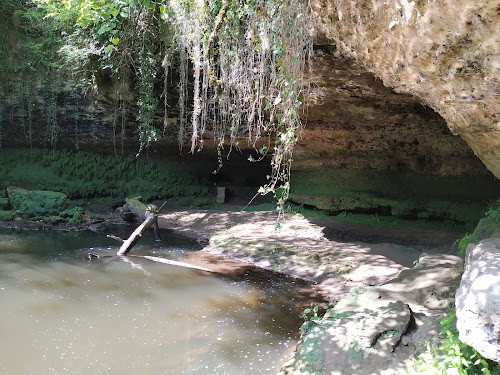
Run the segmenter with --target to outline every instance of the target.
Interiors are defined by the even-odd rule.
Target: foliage
[[[15,211],[10,211],[0,210],[0,220],[3,221],[9,221],[13,219],[15,213],[13,212]]]
[[[32,124],[35,118],[44,124],[46,128],[43,142],[55,147],[58,137],[59,118],[61,113],[57,100],[61,93],[69,92],[68,84],[71,80],[58,52],[64,42],[64,36],[71,31],[71,24],[67,30],[61,29],[62,25],[52,19],[46,17],[46,13],[28,0],[21,1],[0,1],[0,12],[0,119],[7,120],[19,127],[19,136],[24,137],[30,145],[33,141],[33,135]]]
[[[310,308],[306,308],[303,312],[301,316],[304,320],[305,321],[316,321],[320,319],[320,313],[322,316],[319,305],[314,302],[311,302]],[[323,311],[324,309],[323,314],[328,312],[332,307],[333,304],[331,302],[327,304],[329,305],[325,305],[322,307]]]
[[[170,164],[157,164],[151,160],[127,156],[119,157],[83,152],[74,152],[66,150],[56,150],[34,149],[30,151],[19,149],[0,152],[0,162],[2,166],[0,173],[0,184],[6,183],[19,185],[41,190],[54,190],[63,192],[71,199],[102,197],[111,197],[120,198],[141,195],[145,201],[157,198],[191,196],[205,196],[209,193],[207,187],[202,187],[185,166]]]
[[[457,246],[460,252],[460,255],[463,259],[465,256],[467,247],[470,242],[470,234],[468,233],[463,237],[458,239],[453,243],[453,247]]]
[[[9,200],[6,198],[1,198],[0,196],[0,210],[4,210],[9,208]]]
[[[483,218],[480,219],[473,233],[468,233],[462,238],[457,239],[452,246],[457,246],[460,251],[460,255],[465,258],[466,254],[466,250],[469,243],[478,243],[482,240],[488,238],[494,232],[500,228],[500,199],[490,202],[484,214]]]
[[[489,237],[494,232],[500,228],[500,199],[491,202],[488,207],[484,215],[481,219],[473,232],[470,236],[469,241],[473,243],[478,243],[482,240]]]
[[[41,191],[35,190],[31,191],[21,188],[9,187],[7,190],[13,210],[18,211],[26,215],[34,217],[35,216],[57,214],[64,209],[67,204],[67,198],[65,194],[51,191]]]
[[[450,374],[465,375],[484,374],[488,375],[495,374],[500,374],[500,365],[483,357],[473,348],[463,343],[459,339],[459,335],[456,326],[456,317],[454,309],[447,316],[441,320],[442,328],[440,332],[444,337],[440,345],[434,345],[428,344],[426,352],[419,356],[414,366],[415,373],[430,373],[438,375],[446,375]]]
[[[159,101],[154,88],[161,83],[157,72],[160,61],[163,68],[163,93],[166,125],[168,76],[170,71],[179,73],[179,144],[181,148],[190,134],[192,153],[202,148],[204,137],[209,134],[214,137],[218,146],[220,169],[224,154],[229,154],[233,148],[239,149],[244,138],[249,146],[255,148],[257,157],[250,157],[250,161],[263,160],[269,151],[274,150],[271,159],[272,170],[267,184],[259,189],[260,194],[274,193],[281,208],[288,195],[289,179],[293,148],[302,127],[297,111],[303,100],[303,92],[306,87],[304,76],[307,60],[311,57],[313,20],[309,4],[299,0],[227,0],[209,1],[177,0],[173,1],[127,0],[36,0],[42,9],[62,24],[73,22],[79,27],[67,41],[77,48],[61,48],[70,61],[80,60],[81,71],[88,76],[87,82],[95,82],[95,71],[105,69],[114,76],[115,82],[125,82],[133,69],[138,95],[138,131],[142,149],[158,139],[160,132],[154,114]],[[275,140],[257,144],[260,137],[270,137]],[[188,80],[191,69],[193,73],[193,86]],[[191,104],[187,105],[190,94]]]

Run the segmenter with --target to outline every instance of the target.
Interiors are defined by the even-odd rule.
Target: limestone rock
[[[217,193],[216,202],[220,204],[225,203],[226,201],[226,195],[227,191],[226,187],[217,187]]]
[[[453,255],[439,254],[433,255],[424,253],[420,258],[418,263],[415,267],[401,271],[397,277],[376,288],[377,291],[382,294],[385,299],[403,301],[409,305],[413,312],[424,314],[427,316],[437,316],[450,311],[453,307],[454,295],[459,285],[461,276],[463,271],[463,262],[461,258]]]
[[[384,301],[379,293],[365,288],[353,288],[348,295],[342,298],[335,307],[319,322],[311,321],[304,324],[301,329],[302,337],[296,352],[297,357],[293,359],[281,369],[280,375],[303,374],[379,374],[388,367],[387,354],[392,352],[407,329],[410,322],[411,314],[409,306],[399,301],[395,302]]]
[[[459,257],[445,254],[431,255],[426,254],[421,257],[418,264],[411,269],[405,269],[397,277],[378,287],[368,288],[354,288],[345,296],[318,322],[306,322],[301,329],[301,338],[294,355],[283,367],[278,375],[310,375],[331,374],[354,375],[397,375],[405,373],[411,368],[412,359],[426,349],[427,342],[435,342],[439,334],[441,318],[451,309],[454,293],[458,285],[463,269],[463,260]]]
[[[145,219],[145,213],[147,209],[147,205],[140,201],[141,197],[136,197],[132,198],[126,198],[125,201],[126,202],[123,206],[123,211],[121,215],[126,221],[131,221],[132,217],[140,218],[138,219],[143,220]]]
[[[456,294],[457,327],[459,332],[461,341],[473,347],[484,356],[500,363],[500,238],[492,238],[482,241],[478,244],[470,244],[467,249],[466,267],[462,279],[460,287]]]
[[[459,0],[413,1],[390,0],[384,1],[361,0],[356,2],[344,0],[313,0],[312,5],[318,20],[318,28],[330,40],[334,41],[342,54],[354,58],[383,81],[384,85],[394,88],[396,92],[410,94],[437,111],[445,120],[453,133],[462,137],[476,154],[496,177],[500,177],[500,125],[498,116],[500,105],[498,94],[500,87],[500,41],[497,35],[500,24],[500,17],[498,13],[498,2],[487,0]]]

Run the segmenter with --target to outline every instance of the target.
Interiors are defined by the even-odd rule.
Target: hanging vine
[[[267,184],[259,189],[260,194],[274,193],[281,208],[288,196],[293,149],[303,127],[298,112],[308,86],[306,75],[312,52],[312,34],[314,23],[308,0],[172,0],[168,1],[134,0],[36,0],[59,18],[70,17],[87,33],[87,46],[92,45],[93,53],[99,55],[103,65],[109,67],[118,75],[132,66],[137,76],[138,133],[140,140],[140,150],[149,146],[161,135],[156,127],[154,115],[159,102],[154,90],[160,65],[163,69],[164,123],[166,127],[168,72],[174,68],[178,75],[179,143],[180,149],[190,139],[192,153],[203,147],[203,140],[210,133],[218,147],[220,165],[224,148],[242,148],[246,138],[247,147],[254,147],[259,157],[249,157],[250,163],[270,156],[272,170]]]

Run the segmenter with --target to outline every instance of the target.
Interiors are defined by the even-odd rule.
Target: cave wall
[[[292,167],[291,200],[297,203],[322,209],[333,214],[352,212],[390,214],[407,218],[437,219],[448,218],[455,221],[477,221],[487,201],[500,196],[500,188],[493,176],[499,163],[495,159],[498,149],[498,83],[498,40],[493,31],[495,17],[491,9],[473,17],[476,8],[487,7],[482,3],[467,5],[455,20],[445,12],[447,3],[433,2],[317,1],[313,2],[318,24],[310,90],[307,94],[302,117],[306,125],[296,145]],[[0,87],[0,143],[4,147],[38,146],[77,149],[110,154],[136,154],[139,148],[136,119],[137,110],[133,76],[118,89],[111,71],[103,71],[95,77],[95,89],[83,94],[70,78],[50,103],[41,87],[21,95],[18,90],[30,78],[15,74]],[[161,137],[146,154],[183,161],[210,165],[202,179],[208,180],[217,165],[218,156],[214,142],[206,138],[203,152],[188,154],[190,134],[185,134],[186,145],[179,159],[177,98],[174,81],[168,96],[169,118],[164,123],[163,101],[159,103],[154,124]],[[270,165],[259,168],[247,161],[249,155],[256,156],[252,149],[232,150],[229,159],[227,147],[223,156],[224,165],[214,183],[235,186],[265,184]],[[159,97],[162,90],[161,78],[157,80]],[[240,144],[244,146],[246,137],[243,133]]]
[[[488,171],[461,138],[453,135],[440,115],[411,95],[396,93],[355,60],[342,54],[335,46],[317,44],[315,48],[310,90],[307,95],[302,119],[306,126],[295,148],[293,170],[323,169],[331,171],[342,168],[430,174],[442,176],[489,175]],[[111,78],[105,74],[97,80],[98,90],[83,95],[71,84],[57,96],[55,109],[51,112],[44,96],[38,91],[31,98],[32,107],[29,120],[26,108],[29,104],[12,89],[4,98],[4,108],[0,129],[2,146],[47,146],[53,148],[70,148],[106,153],[135,154],[139,148],[136,120],[137,108],[131,82],[120,96]],[[158,155],[179,154],[178,139],[179,128],[175,92],[171,92],[168,117],[166,126],[164,122],[163,102],[159,106],[154,124],[161,136],[152,149]],[[217,159],[215,143],[207,138],[202,154],[209,158]],[[252,151],[248,149],[236,158],[238,164],[244,163]],[[188,154],[190,134],[186,133],[184,154]],[[244,146],[247,138],[243,134],[239,143]]]
[[[341,53],[354,59],[381,80],[385,86],[393,88],[398,93],[409,94],[436,110],[446,122],[452,133],[460,136],[496,177],[500,177],[500,40],[498,33],[500,26],[500,8],[497,2],[486,0],[435,0],[431,1],[385,0],[313,0],[312,4],[318,23],[318,31],[332,43],[336,44]]]
[[[320,167],[325,168],[345,168],[424,173],[445,176],[490,174],[462,139],[453,135],[440,115],[411,95],[399,94],[384,86],[382,81],[376,77],[353,59],[342,55],[335,47],[317,45],[316,56],[313,66],[312,87],[308,96],[306,112],[303,117],[307,125],[295,149],[293,169],[298,170]]]

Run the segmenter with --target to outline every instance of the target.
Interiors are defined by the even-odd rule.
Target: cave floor
[[[412,268],[423,254],[449,254],[458,255],[458,250],[453,248],[453,243],[462,234],[437,229],[387,228],[344,222],[333,219],[309,219],[299,214],[286,214],[280,222],[281,229],[276,229],[277,212],[269,211],[243,212],[239,211],[206,210],[175,210],[168,213],[159,215],[159,224],[161,228],[196,239],[205,246],[201,251],[185,255],[185,261],[224,273],[236,272],[245,266],[256,266],[315,282],[325,290],[325,294],[331,302],[335,302],[353,287],[366,286],[378,286],[397,276],[404,269]]]

